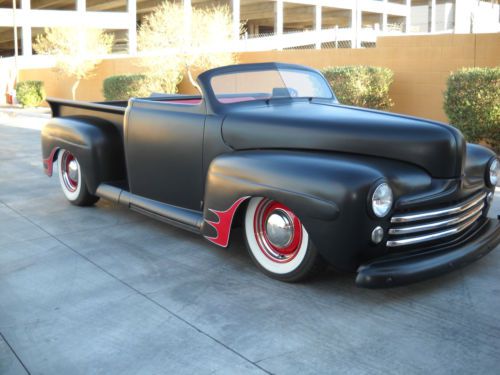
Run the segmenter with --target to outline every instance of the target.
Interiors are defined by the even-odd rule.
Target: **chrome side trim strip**
[[[471,210],[467,211],[463,214],[459,216],[444,220],[422,224],[420,225],[408,226],[396,228],[391,228],[388,233],[391,235],[399,235],[415,233],[419,232],[451,226],[457,224],[459,224],[475,215],[484,209],[485,204],[483,201],[479,206],[475,207]]]
[[[463,231],[473,224],[476,220],[480,218],[483,212],[479,212],[467,221],[460,225],[443,231],[433,233],[420,236],[407,238],[398,240],[391,240],[387,241],[386,246],[389,247],[395,247],[416,244],[429,241],[438,239],[452,235],[457,234]]]
[[[409,214],[396,215],[391,218],[391,223],[403,223],[429,219],[460,213],[465,211],[477,204],[486,197],[486,193],[483,192],[478,195],[465,202],[455,206],[447,208],[436,210],[425,211]]]

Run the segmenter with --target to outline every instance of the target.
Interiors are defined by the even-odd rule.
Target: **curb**
[[[16,107],[0,107],[0,114],[6,115],[10,117],[31,117],[46,118],[50,118],[51,112],[49,108],[41,107],[31,109],[27,109]]]

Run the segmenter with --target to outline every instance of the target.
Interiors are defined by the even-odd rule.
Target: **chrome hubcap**
[[[292,240],[294,231],[293,223],[289,216],[284,211],[280,210],[276,210],[269,216],[266,223],[266,227],[267,237],[270,243],[275,246],[279,248],[283,248],[289,245]]]
[[[68,175],[71,180],[76,181],[78,180],[78,165],[77,163],[74,159],[70,161],[68,165]]]
[[[302,225],[300,221],[289,208],[279,202],[263,199],[257,206],[254,216],[254,231],[257,244],[266,257],[275,262],[282,263],[289,262],[297,255],[302,243]]]
[[[62,156],[60,161],[61,165],[61,172],[63,180],[65,187],[68,191],[73,192],[77,190],[79,182],[79,165],[77,161],[71,153],[65,151]]]

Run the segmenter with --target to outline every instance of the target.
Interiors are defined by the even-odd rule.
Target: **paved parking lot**
[[[377,291],[355,288],[352,275],[340,275],[331,271],[310,283],[293,285],[273,281],[258,273],[239,240],[226,250],[211,246],[200,237],[151,220],[104,201],[91,208],[78,208],[66,203],[55,178],[49,179],[42,172],[38,131],[0,125],[0,374],[234,374],[500,374],[500,248],[467,268],[437,279],[408,287]],[[500,197],[497,193],[495,213],[499,212]]]

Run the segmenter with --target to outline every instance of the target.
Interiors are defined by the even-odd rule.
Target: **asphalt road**
[[[49,179],[42,172],[39,131],[0,126],[0,374],[228,374],[500,374],[500,248],[467,268],[434,280],[402,288],[375,291],[355,288],[353,275],[340,275],[331,271],[312,282],[290,285],[271,280],[257,271],[239,240],[226,250],[214,247],[195,235],[156,222],[104,201],[91,208],[78,208],[66,203],[56,178]],[[500,213],[500,197],[497,193],[494,213]]]

